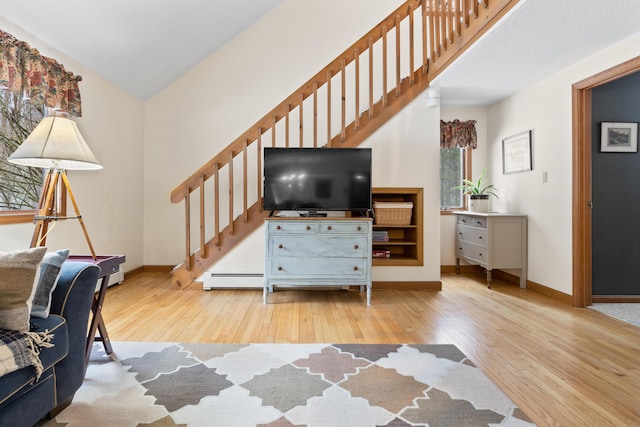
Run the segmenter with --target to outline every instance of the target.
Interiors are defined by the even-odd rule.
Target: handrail
[[[225,252],[220,249],[227,243],[240,241],[243,233],[249,233],[261,223],[265,215],[261,208],[262,194],[261,186],[263,137],[270,138],[270,146],[326,146],[339,147],[356,146],[426,88],[432,80],[494,23],[520,0],[408,0],[216,155],[174,189],[171,194],[171,203],[185,202],[185,225],[186,239],[185,262],[180,273],[174,272],[174,283],[180,286],[194,279],[208,267],[210,257]],[[198,225],[191,223],[191,193],[199,191]],[[191,246],[192,225],[199,227],[199,249],[192,253]],[[205,187],[211,178],[213,182],[213,205],[208,209]],[[237,156],[241,156],[241,183],[236,186],[239,176],[233,171]],[[226,199],[220,200],[220,182],[226,180]],[[227,222],[222,218],[221,201],[227,205]],[[213,230],[207,234],[207,218],[213,218]],[[366,103],[362,98],[361,83],[366,85]],[[241,193],[241,208],[236,206],[236,192]],[[250,156],[257,168],[248,170]],[[296,123],[299,129],[296,136],[291,131]],[[222,180],[221,169],[226,169],[226,179]],[[416,55],[422,56],[416,66]]]

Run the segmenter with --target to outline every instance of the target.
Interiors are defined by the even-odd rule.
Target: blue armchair
[[[55,415],[71,403],[75,393],[82,384],[85,373],[85,348],[87,336],[87,326],[93,297],[100,270],[95,264],[67,261],[62,265],[60,278],[52,296],[50,315],[45,319],[31,317],[32,330],[53,332],[53,347],[41,349],[40,358],[44,367],[41,377],[35,382],[35,370],[30,366],[0,377],[0,427],[32,426],[45,416]]]

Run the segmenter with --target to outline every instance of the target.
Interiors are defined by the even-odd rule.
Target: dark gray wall
[[[637,73],[593,89],[592,94],[592,185],[593,217],[592,231],[593,241],[593,295],[640,295],[640,153],[613,153],[600,151],[601,133],[601,122],[640,122],[640,73]]]

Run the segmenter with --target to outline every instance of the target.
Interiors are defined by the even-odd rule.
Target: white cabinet
[[[343,286],[356,285],[367,288],[367,305],[371,302],[371,219],[363,218],[329,218],[316,219],[283,217],[281,218],[270,218],[265,221],[265,268],[263,297],[266,304],[268,292],[273,292],[274,286]]]
[[[460,258],[471,264],[479,265],[485,268],[487,273],[487,284],[491,288],[491,270],[496,269],[521,269],[520,287],[525,289],[527,277],[527,217],[523,215],[499,213],[456,212],[456,272],[459,273]]]

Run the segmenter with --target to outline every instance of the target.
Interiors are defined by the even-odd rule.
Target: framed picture
[[[637,152],[638,134],[638,122],[601,122],[601,152]]]
[[[532,130],[529,130],[524,132],[511,136],[502,140],[503,146],[503,174],[514,173],[532,170],[531,141]]]

